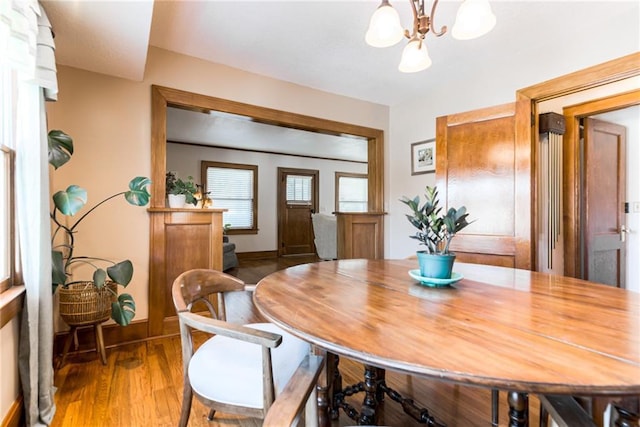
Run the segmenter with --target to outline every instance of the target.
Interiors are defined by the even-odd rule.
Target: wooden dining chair
[[[182,405],[179,426],[185,427],[188,423],[193,395],[210,408],[209,421],[217,411],[259,418],[264,418],[277,395],[281,392],[300,364],[310,353],[310,345],[269,323],[257,323],[242,325],[227,322],[224,294],[231,292],[250,290],[249,286],[237,278],[215,270],[195,269],[184,272],[175,279],[172,286],[172,295],[179,321],[182,347],[184,384]],[[214,335],[194,350],[193,330],[201,331]]]
[[[548,427],[550,418],[557,427],[574,427],[572,426],[597,427],[592,418],[576,399],[568,395],[539,395],[540,405],[540,412],[539,423],[540,427]]]
[[[316,390],[316,384],[324,366],[324,357],[321,355],[315,355],[309,354],[302,362],[283,390],[278,396],[268,411],[263,423],[263,427],[290,427],[298,425],[303,413],[305,414],[305,425],[310,426],[317,426],[318,415],[317,411]]]

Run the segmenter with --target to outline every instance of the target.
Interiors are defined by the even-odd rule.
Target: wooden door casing
[[[437,118],[436,145],[437,158],[436,171],[437,188],[446,208],[466,206],[471,220],[476,220],[452,241],[451,248],[458,256],[460,261],[529,269],[533,266],[532,227],[532,159],[530,114],[532,105],[526,100]]]
[[[286,168],[278,168],[278,256],[314,254],[316,252],[314,238],[311,214],[317,212],[317,208],[319,203],[319,171],[315,170]],[[286,194],[287,175],[308,176],[312,177],[312,192],[310,205],[302,204],[288,204]]]
[[[580,254],[580,237],[583,232],[584,222],[580,214],[583,203],[580,162],[580,122],[582,118],[635,105],[640,105],[640,89],[612,95],[602,98],[594,99],[583,103],[563,108],[566,125],[566,132],[564,136],[563,147],[563,226],[564,252],[564,276],[581,277],[582,258]],[[628,64],[639,64],[640,53],[633,56],[634,62]],[[617,64],[617,69],[625,70],[623,65]],[[640,74],[640,64],[636,73]]]
[[[625,244],[621,239],[621,229],[624,224],[624,204],[626,197],[626,129],[622,126],[590,118],[584,118],[584,159],[583,163],[584,179],[583,200],[585,228],[582,238],[584,246],[583,279],[625,288]]]

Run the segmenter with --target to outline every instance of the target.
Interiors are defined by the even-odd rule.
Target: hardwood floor
[[[179,418],[182,392],[182,369],[180,337],[174,336],[107,349],[107,366],[102,366],[94,351],[70,355],[65,366],[55,372],[55,385],[58,389],[55,396],[57,409],[52,427],[72,427],[175,426]],[[490,390],[434,381],[387,371],[387,385],[405,395],[411,395],[419,406],[427,406],[432,415],[450,427],[475,426],[490,426]],[[241,266],[229,272],[249,283],[256,283],[263,276],[284,267],[308,261],[304,258],[296,257],[277,260],[261,260],[241,261]],[[246,427],[261,426],[260,420],[218,413],[212,422],[206,421],[208,410],[194,398],[189,426],[226,427],[231,426]],[[252,305],[250,293],[238,293],[227,301],[229,320],[243,322],[261,320]],[[397,427],[421,425],[402,412],[400,405],[387,398],[383,404],[380,424]],[[361,364],[343,358],[339,364],[346,385],[362,380],[363,372]],[[500,393],[500,426],[508,426],[506,394]],[[531,425],[538,425],[538,401],[532,397],[530,403]],[[334,427],[350,426],[356,424],[342,413],[339,419],[333,423]],[[348,398],[351,404],[358,408],[363,395],[361,395]],[[203,335],[197,338],[202,342],[207,338]]]

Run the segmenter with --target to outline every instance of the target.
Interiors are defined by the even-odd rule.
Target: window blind
[[[215,208],[228,209],[223,214],[223,224],[231,224],[231,229],[253,228],[253,201],[254,175],[252,170],[214,167],[207,167],[207,191],[211,193],[209,196],[214,202]]]
[[[345,177],[343,176],[339,178],[338,187],[338,198],[339,202],[338,211],[343,212],[367,212],[368,192],[368,182],[367,178],[351,177]]]
[[[286,200],[288,204],[294,204],[311,205],[312,189],[313,178],[310,176],[287,175],[286,190]]]

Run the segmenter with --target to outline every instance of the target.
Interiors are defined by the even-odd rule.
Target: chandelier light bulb
[[[381,4],[371,17],[370,24],[365,37],[366,43],[374,47],[389,47],[399,42],[403,37],[404,31],[400,23],[400,19],[396,10],[389,4],[388,0],[383,0]]]
[[[452,31],[452,37],[459,40],[468,40],[480,37],[492,30],[496,23],[496,18],[492,11],[491,7],[488,0],[465,0],[458,10],[455,22]]]
[[[447,26],[433,28],[434,17],[439,0],[433,0],[430,16],[425,13],[427,0],[408,0],[413,12],[413,30],[403,30],[398,13],[391,5],[388,0],[382,0],[380,5],[371,17],[369,27],[364,38],[368,44],[375,47],[388,47],[397,43],[405,36],[410,39],[403,51],[399,69],[402,72],[408,73],[421,71],[427,68],[432,64],[424,39],[427,32],[439,38],[447,32]],[[464,0],[458,10],[452,32],[453,37],[460,40],[468,40],[477,38],[487,33],[493,29],[497,21],[488,0]]]
[[[405,47],[402,54],[401,61],[398,68],[400,72],[409,73],[418,72],[427,69],[432,63],[427,50],[426,43],[418,38],[413,38]]]

